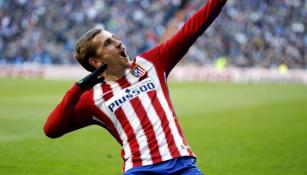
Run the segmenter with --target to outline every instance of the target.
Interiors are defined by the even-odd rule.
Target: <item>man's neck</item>
[[[103,75],[106,81],[116,81],[120,79],[125,76],[127,70],[130,70],[132,64],[133,63],[129,61],[129,64],[125,65],[127,66],[121,67],[117,67],[117,69],[112,69],[108,71],[108,70],[103,73]]]
[[[116,81],[120,79],[125,76],[125,73],[127,69],[125,70],[124,70],[115,74],[110,74],[106,72],[102,75],[104,76],[106,81]]]

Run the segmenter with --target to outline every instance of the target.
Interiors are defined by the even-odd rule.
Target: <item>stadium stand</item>
[[[187,1],[173,0],[125,0],[121,1],[105,0],[78,0],[74,1],[62,0],[53,1],[43,0],[0,0],[0,65],[11,64],[36,63],[45,64],[75,64],[72,53],[74,44],[83,33],[94,26],[101,25],[119,36],[129,48],[129,54],[133,57],[137,54],[159,43],[168,23],[180,7],[185,16],[189,16],[199,7],[203,0],[193,0],[182,6]],[[269,0],[265,1],[257,0],[229,0],[226,10],[190,51],[183,64],[212,65],[217,58],[226,57],[228,66],[274,68],[284,64],[291,69],[307,69],[306,47],[307,43],[306,25],[307,5],[306,0]]]

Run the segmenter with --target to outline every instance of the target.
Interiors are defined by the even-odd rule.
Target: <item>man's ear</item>
[[[103,64],[102,61],[96,58],[90,58],[89,60],[89,64],[96,68],[96,69],[102,65]]]

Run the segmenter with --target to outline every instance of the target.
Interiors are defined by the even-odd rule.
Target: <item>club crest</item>
[[[132,74],[133,75],[138,78],[144,76],[146,74],[146,70],[139,65],[138,64],[134,64],[131,70],[130,71]]]

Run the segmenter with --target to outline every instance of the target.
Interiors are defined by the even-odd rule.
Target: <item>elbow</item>
[[[63,135],[61,134],[60,134],[54,129],[46,123],[44,126],[43,130],[45,135],[49,138],[50,138],[54,139],[59,137]]]

